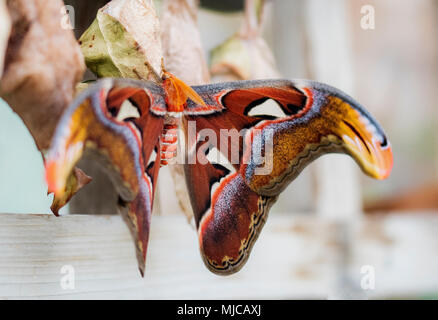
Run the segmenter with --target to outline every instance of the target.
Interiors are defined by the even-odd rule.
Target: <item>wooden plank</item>
[[[309,46],[309,53],[307,57],[311,70],[310,78],[336,87],[354,97],[355,74],[352,72],[353,66],[350,28],[348,18],[348,1],[344,0],[323,1],[311,0],[306,2],[306,18]],[[316,171],[315,176],[317,180],[316,185],[316,210],[321,216],[343,219],[349,219],[354,215],[360,217],[362,206],[359,175],[356,164],[344,155],[331,154],[320,159],[314,164]]]
[[[368,218],[357,223],[352,230],[352,243],[346,249],[336,230],[343,230],[336,223],[318,218],[298,215],[292,216],[281,215],[271,216],[245,268],[237,274],[227,277],[220,277],[210,273],[204,266],[199,255],[195,229],[188,225],[184,216],[154,216],[145,279],[139,277],[133,247],[128,230],[119,216],[67,216],[59,218],[43,215],[15,215],[1,214],[0,219],[0,298],[5,299],[98,299],[184,299],[329,298],[335,285],[344,284],[340,292],[343,297],[375,297],[413,295],[438,291],[438,261],[434,253],[438,247],[438,216],[410,216],[392,215],[380,218]],[[361,269],[365,264],[376,268],[376,288],[365,292],[360,289]],[[62,290],[60,283],[62,278],[61,267],[71,265],[75,271],[75,290]],[[338,282],[340,277],[346,277],[344,282]]]

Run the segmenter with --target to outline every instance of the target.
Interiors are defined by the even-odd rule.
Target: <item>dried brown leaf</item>
[[[262,31],[264,7],[266,1],[260,0],[246,0],[245,5],[245,13],[243,22],[240,31],[214,49],[211,53],[211,72],[216,80],[226,81],[255,79],[278,78],[280,74],[277,69],[273,53],[261,35]]]
[[[61,115],[73,98],[76,84],[81,80],[85,67],[82,55],[71,30],[63,29],[61,25],[61,15],[63,2],[59,0],[46,1],[42,0],[18,0],[7,2],[8,7],[12,22],[12,29],[6,53],[4,73],[0,81],[0,95],[22,119],[34,138],[38,148],[42,151],[49,147],[53,133]]]
[[[68,180],[65,187],[64,193],[59,197],[55,195],[51,208],[52,212],[57,216],[60,209],[67,204],[72,197],[83,187],[92,181],[92,178],[87,175],[80,169],[74,167],[73,174],[69,175]]]
[[[165,0],[163,3],[161,20],[162,38],[162,43],[166,69],[190,85],[204,84],[210,82],[210,77],[198,27],[197,20],[198,0]]]
[[[5,54],[9,36],[10,35],[11,23],[9,14],[7,8],[6,4],[6,0],[0,0],[0,79],[4,71],[3,70]]]

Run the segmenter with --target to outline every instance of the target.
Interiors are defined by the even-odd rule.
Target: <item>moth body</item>
[[[160,139],[161,150],[160,151],[160,162],[162,167],[173,163],[177,156],[178,140],[178,134],[179,122],[187,105],[187,100],[190,99],[199,105],[206,106],[206,105],[202,98],[189,86],[169,72],[163,71],[162,81],[162,85],[165,95],[165,100],[167,111],[165,123]]]
[[[173,121],[172,122],[165,124],[160,138],[160,162],[161,166],[165,166],[173,163],[176,158],[177,154],[178,142],[178,131],[179,125]],[[175,118],[171,120],[176,120]]]

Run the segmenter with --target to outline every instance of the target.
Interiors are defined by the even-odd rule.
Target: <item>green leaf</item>
[[[88,68],[99,77],[118,77],[151,80],[155,80],[157,74],[160,69],[162,56],[158,17],[156,15],[152,4],[146,1],[140,2],[129,0],[127,1],[112,1],[98,11],[96,19],[80,39],[81,48]]]
[[[106,42],[100,29],[97,17],[90,27],[85,32],[80,39],[81,49],[84,56],[87,67],[95,74],[99,77],[120,77],[121,75],[118,69],[114,64],[110,55],[108,51]]]

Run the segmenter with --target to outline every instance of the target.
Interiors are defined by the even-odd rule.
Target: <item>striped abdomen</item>
[[[160,152],[161,166],[165,166],[172,162],[172,160],[176,158],[177,154],[178,140],[178,124],[165,124],[162,133],[160,141],[161,148]]]

